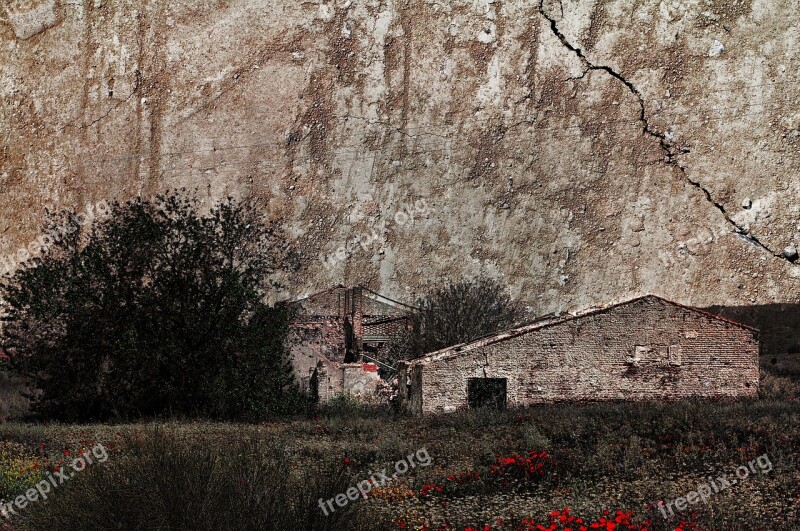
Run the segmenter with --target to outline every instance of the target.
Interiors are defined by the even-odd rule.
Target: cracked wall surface
[[[291,295],[309,294],[337,284],[363,284],[398,299],[446,278],[484,274],[505,278],[535,313],[584,308],[651,292],[694,306],[794,303],[800,270],[783,253],[800,243],[798,45],[800,2],[690,0],[558,1],[465,0],[213,1],[203,3],[16,0],[5,5],[0,24],[0,253],[7,255],[38,236],[45,206],[83,208],[86,203],[148,195],[176,186],[194,187],[207,202],[228,195],[256,198],[271,217],[283,221],[304,259]],[[379,238],[329,265],[319,259],[356,237],[376,230]],[[428,208],[400,224],[398,215],[423,198]]]

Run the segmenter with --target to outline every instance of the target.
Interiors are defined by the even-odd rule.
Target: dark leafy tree
[[[4,279],[0,291],[5,307],[0,342],[10,357],[11,369],[30,378],[38,391],[33,410],[47,418],[77,421],[164,415],[218,418],[259,418],[288,411],[298,401],[285,345],[290,317],[287,309],[266,305],[265,298],[279,285],[276,279],[293,257],[280,232],[250,204],[228,198],[201,215],[194,196],[181,189],[151,199],[110,204],[107,216],[79,229],[74,212],[49,213],[45,233],[61,235],[41,254]]]
[[[495,280],[480,277],[475,279],[459,281],[442,286],[419,298],[416,302],[419,311],[415,313],[413,330],[401,341],[396,342],[390,350],[387,361],[394,362],[399,359],[409,359],[450,346],[470,341],[511,327],[525,315],[520,305],[511,298],[506,287]]]

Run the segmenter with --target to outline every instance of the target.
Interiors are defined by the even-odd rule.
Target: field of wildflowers
[[[69,466],[75,456],[81,456],[93,443],[83,440],[78,444],[74,444],[70,447],[59,444],[55,447],[49,446],[43,441],[32,447],[15,441],[0,441],[0,500],[11,500],[24,492],[49,475]]]
[[[557,405],[504,413],[466,412],[420,419],[396,418],[386,413],[329,410],[311,418],[253,425],[210,423],[177,423],[87,426],[0,424],[0,484],[5,496],[16,495],[39,478],[43,471],[97,440],[109,447],[110,462],[92,468],[11,522],[13,529],[119,528],[120,518],[141,529],[218,528],[300,529],[535,530],[745,530],[800,529],[800,403],[786,399],[656,404]],[[316,505],[319,497],[327,498],[424,446],[433,462],[380,487],[327,518]],[[766,452],[775,468],[768,474],[757,474],[665,520],[657,508],[660,501],[675,499],[706,481]]]
[[[24,491],[37,482],[48,465],[47,458],[43,459],[21,444],[10,442],[0,442],[0,499],[9,499]]]

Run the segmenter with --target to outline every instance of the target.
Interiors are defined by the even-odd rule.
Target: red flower
[[[65,457],[66,456],[69,456],[70,452],[68,449],[64,449],[63,453]]]
[[[426,484],[421,488],[420,492],[420,496],[428,496],[431,492],[432,491],[440,492],[444,491],[442,486],[438,486],[434,484]]]
[[[343,460],[344,464],[350,464],[351,460],[349,458],[345,457]]]

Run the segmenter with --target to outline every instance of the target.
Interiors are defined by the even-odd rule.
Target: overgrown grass
[[[265,446],[257,439],[232,440],[221,446],[215,443],[183,439],[175,430],[149,428],[125,435],[120,450],[112,453],[108,462],[94,465],[79,473],[46,500],[35,503],[18,520],[19,529],[182,529],[205,530],[234,529],[345,529],[345,522],[357,520],[351,505],[326,517],[319,508],[317,498],[329,498],[347,490],[352,482],[347,468],[321,463],[304,469],[281,449]]]
[[[799,527],[798,502],[800,495],[800,404],[794,400],[748,400],[728,402],[637,403],[545,406],[510,412],[462,412],[427,418],[404,418],[335,404],[314,418],[256,425],[208,423],[75,426],[15,424],[0,425],[0,437],[33,450],[43,441],[47,446],[78,448],[88,438],[113,445],[108,462],[92,466],[52,493],[48,501],[31,504],[14,522],[21,529],[84,529],[293,529],[375,529],[420,528],[426,520],[432,527],[514,529],[527,517],[547,522],[547,514],[565,507],[591,518],[619,509],[635,511],[635,518],[653,520],[650,529],[675,529],[680,518],[664,520],[650,503],[684,496],[710,475],[731,474],[736,467],[766,453],[774,468],[768,473],[760,473],[680,515],[697,522],[701,529],[790,529]],[[416,467],[366,500],[358,499],[325,518],[317,500],[331,498],[385,467],[390,471],[397,461],[424,447],[432,458],[431,467]],[[512,480],[490,474],[500,457],[533,451],[549,455],[544,473],[529,476],[517,470]],[[456,485],[458,474],[477,473],[480,479]]]

